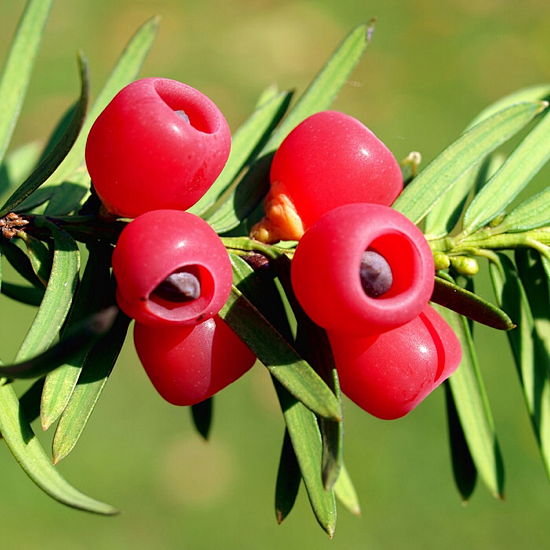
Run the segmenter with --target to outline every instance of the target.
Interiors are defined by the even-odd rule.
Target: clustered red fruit
[[[421,231],[405,217],[389,207],[404,187],[399,166],[390,151],[371,131],[353,117],[334,111],[324,111],[307,118],[288,135],[274,156],[270,176],[271,186],[264,205],[265,217],[251,230],[251,237],[267,243],[283,240],[299,240],[292,262],[291,281],[296,298],[308,316],[328,333],[343,392],[364,410],[382,419],[403,417],[454,372],[461,359],[460,343],[450,327],[428,303],[434,286],[434,263],[432,253]],[[198,201],[221,172],[229,153],[230,133],[223,115],[207,97],[187,85],[156,77],[135,82],[122,90],[102,113],[90,131],[85,156],[95,189],[109,212],[133,219],[120,234],[112,262],[117,285],[117,301],[122,310],[135,320],[134,339],[138,356],[157,391],[170,403],[191,406],[213,395],[244,374],[256,360],[252,352],[217,315],[229,296],[232,282],[232,269],[226,249],[216,233],[203,219],[184,211]]]
[[[405,217],[389,207],[403,188],[399,166],[387,148],[362,124],[341,113],[325,112],[312,116],[294,129],[275,154],[270,176],[271,189],[266,202],[264,219],[253,228],[252,234],[267,243],[282,236],[300,239],[292,261],[291,279],[294,292],[301,306],[310,318],[327,331],[343,393],[372,415],[384,419],[399,418],[408,413],[457,369],[461,359],[460,342],[443,318],[428,305],[434,287],[434,264],[432,252],[421,231]]]
[[[206,399],[236,380],[251,368],[256,358],[250,350],[217,315],[229,296],[232,282],[232,269],[228,254],[219,237],[205,221],[190,213],[177,210],[153,210],[139,216],[123,229],[113,253],[112,264],[117,283],[117,301],[121,309],[135,321],[134,342],[141,362],[153,384],[161,396],[169,402],[178,405],[193,405]],[[224,359],[224,353],[228,353],[229,359]]]
[[[311,319],[327,330],[343,393],[370,414],[383,419],[399,418],[408,413],[457,369],[461,358],[461,347],[456,335],[440,315],[428,303],[434,287],[434,265],[432,253],[420,230],[405,217],[387,206],[364,203],[355,203],[338,207],[323,215],[304,235],[298,245],[292,262],[291,275],[293,289],[300,304]]]
[[[147,78],[130,84],[117,94],[93,125],[86,146],[86,162],[96,191],[108,211],[120,217],[135,218],[122,231],[113,254],[112,264],[117,283],[117,301],[121,309],[135,321],[135,343],[139,358],[156,389],[169,402],[178,405],[193,405],[208,398],[244,374],[256,362],[253,353],[217,315],[229,296],[232,282],[232,269],[228,254],[218,235],[203,219],[184,211],[200,199],[219,175],[229,156],[231,137],[226,120],[215,104],[202,93],[180,82],[158,78]]]

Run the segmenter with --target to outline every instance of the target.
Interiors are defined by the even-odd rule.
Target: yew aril
[[[210,397],[238,379],[252,367],[256,359],[253,353],[237,336],[223,320],[216,316],[193,327],[153,327],[136,323],[134,329],[134,343],[141,362],[158,393],[167,401],[175,405],[186,406],[193,405]]]
[[[403,179],[399,165],[391,152],[375,134],[357,119],[337,111],[322,111],[309,117],[294,128],[281,144],[273,158],[270,174],[271,187],[264,204],[265,218],[253,228],[251,235],[262,242],[275,242],[279,240],[296,240],[325,213],[341,205],[352,203],[372,203],[390,206],[403,189]]]
[[[355,203],[338,207],[323,215],[304,235],[298,244],[292,261],[291,278],[293,289],[300,304],[311,319],[326,330],[358,336],[374,335],[404,324],[415,318],[424,308],[432,295],[434,283],[434,265],[432,252],[422,232],[406,217],[389,207],[380,205]],[[381,295],[370,295],[365,289],[365,280],[360,276],[364,263],[364,255],[367,251],[375,253],[387,262],[391,272],[391,280]]]
[[[120,91],[95,121],[89,133],[86,146],[86,164],[96,191],[108,211],[121,217],[134,218],[148,211],[158,209],[175,209],[186,210],[199,200],[219,175],[228,158],[231,144],[230,130],[224,116],[214,102],[199,91],[183,83],[163,78],[147,78],[131,83]]]
[[[129,223],[121,232],[112,257],[113,270],[117,283],[117,301],[121,309],[128,315],[141,323],[151,325],[194,325],[216,315],[225,303],[231,290],[232,280],[232,269],[228,254],[218,235],[203,219],[190,213],[177,210],[156,210],[144,214]]]
[[[446,322],[429,304],[421,314],[406,324],[377,336],[353,338],[340,333],[328,333],[341,386],[342,392],[364,410],[381,419],[394,419],[404,416],[412,410],[456,370],[460,362],[462,353],[460,343],[452,329]]]

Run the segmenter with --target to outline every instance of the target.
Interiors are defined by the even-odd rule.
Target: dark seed
[[[374,298],[380,297],[388,291],[391,287],[393,282],[393,278],[391,268],[386,259],[380,253],[370,250],[363,252],[360,269],[360,273],[361,283],[365,292],[369,297]]]
[[[159,284],[152,294],[158,297],[169,301],[181,303],[191,301],[196,299],[200,296],[201,290],[200,280],[198,270],[189,267],[188,269],[172,273],[163,281]]]

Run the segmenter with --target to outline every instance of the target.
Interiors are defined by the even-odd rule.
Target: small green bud
[[[453,267],[459,274],[467,276],[472,276],[478,273],[479,269],[479,265],[475,258],[463,256],[450,257],[450,262]]]
[[[436,271],[448,268],[450,264],[450,260],[449,258],[444,252],[440,251],[433,251],[434,262],[435,268]]]

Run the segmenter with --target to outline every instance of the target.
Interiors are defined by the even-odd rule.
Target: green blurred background
[[[394,549],[458,548],[481,549],[548,548],[550,537],[550,503],[548,482],[534,443],[505,336],[482,328],[476,331],[482,368],[504,455],[507,478],[506,503],[494,500],[480,482],[469,504],[463,507],[452,480],[442,390],[436,392],[406,418],[390,423],[371,418],[346,400],[346,460],[361,500],[362,516],[357,519],[341,509],[335,538],[331,542],[317,526],[302,488],[295,511],[278,527],[273,506],[275,480],[284,427],[266,370],[260,365],[217,397],[211,442],[204,444],[192,429],[188,411],[167,405],[158,397],[138,363],[129,339],[112,377],[79,445],[58,467],[79,489],[123,509],[123,515],[109,519],[71,510],[50,500],[25,477],[4,445],[0,446],[0,515],[4,518],[0,546],[4,548],[266,549],[271,548]],[[453,140],[480,109],[510,91],[550,79],[550,4],[545,0],[393,0],[292,1],[272,0],[179,0],[58,0],[52,11],[40,56],[12,146],[45,138],[78,93],[76,53],[81,47],[90,61],[93,92],[97,92],[127,40],[141,23],[155,14],[162,14],[160,33],[141,75],[172,77],[201,89],[221,107],[234,131],[249,115],[261,90],[272,83],[302,90],[351,27],[376,15],[378,21],[371,46],[333,106],[361,119],[385,141],[399,160],[413,150],[421,151],[425,164]],[[32,319],[33,310],[0,297],[3,325],[0,356],[9,362]],[[23,0],[0,1],[0,59],[3,59],[24,4]],[[548,184],[548,169],[533,184],[536,189]],[[490,287],[482,277],[480,290],[490,296]],[[43,435],[46,447],[51,436]]]

